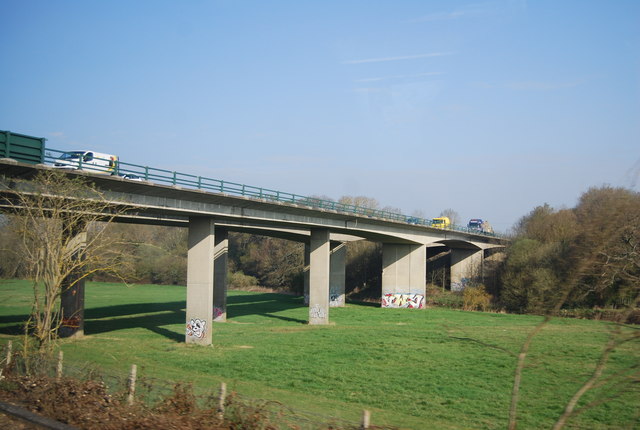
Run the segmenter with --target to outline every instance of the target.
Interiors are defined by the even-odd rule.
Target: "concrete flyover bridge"
[[[270,193],[242,195],[232,195],[223,187],[219,190],[199,189],[175,180],[176,175],[173,171],[174,184],[161,184],[145,180],[133,181],[117,176],[81,171],[71,171],[66,174],[84,176],[101,190],[108,200],[128,209],[115,220],[120,222],[187,227],[188,231],[187,305],[186,316],[186,341],[190,343],[211,344],[212,322],[226,320],[228,232],[237,231],[283,238],[304,243],[307,268],[305,283],[309,308],[309,324],[328,324],[330,307],[344,305],[346,243],[363,239],[382,243],[382,306],[422,308],[425,294],[427,247],[446,246],[451,250],[451,273],[452,287],[459,288],[468,280],[478,276],[486,250],[503,247],[507,239],[474,233],[434,228],[403,216],[390,219],[378,211],[353,210],[345,211],[341,206],[315,205],[315,199],[284,201],[272,198]],[[5,204],[17,187],[15,178],[30,179],[39,171],[52,168],[43,164],[28,164],[0,158],[0,200]]]

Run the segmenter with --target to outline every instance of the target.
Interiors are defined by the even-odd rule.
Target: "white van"
[[[118,161],[118,156],[91,151],[70,151],[62,154],[54,163],[53,167],[60,169],[80,170],[94,172],[98,173],[115,174]]]

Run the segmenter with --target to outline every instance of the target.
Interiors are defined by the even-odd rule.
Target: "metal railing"
[[[433,224],[432,220],[388,211],[341,203],[335,201],[299,195],[270,189],[183,173],[124,162],[118,160],[95,157],[80,157],[61,161],[60,156],[69,152],[48,148],[45,153],[44,162],[52,165],[56,168],[87,171],[118,176],[127,180],[138,181],[147,181],[160,184],[210,191],[265,201],[286,203],[306,207],[404,223],[443,229]],[[457,225],[452,225],[442,230],[456,231],[487,236],[496,237],[495,233],[484,232]]]

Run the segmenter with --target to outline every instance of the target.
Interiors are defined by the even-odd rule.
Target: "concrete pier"
[[[186,342],[210,346],[212,339],[214,275],[215,226],[213,218],[203,217],[190,217],[189,221],[188,242],[187,283],[186,330]]]
[[[85,279],[79,279],[81,270],[79,265],[75,270],[64,279],[61,286],[62,288],[60,295],[61,305],[61,315],[62,317],[58,331],[58,335],[62,338],[81,337],[84,335],[84,312],[85,290]],[[74,236],[68,241],[67,246],[72,253],[72,260],[75,261],[82,259],[87,245],[87,232],[84,230],[77,232],[73,232]]]
[[[450,270],[451,278],[451,291],[462,291],[467,286],[479,284],[483,282],[483,250],[473,249],[463,249],[453,248],[451,254],[451,266]]]
[[[309,243],[305,243],[304,248],[304,269],[303,267],[304,273],[304,303],[307,307],[309,305],[310,289],[310,247]]]
[[[345,303],[346,267],[346,243],[338,242],[331,242],[330,261],[329,307],[344,307]],[[304,304],[309,306],[310,270],[311,266],[310,261],[310,245],[305,243],[304,256]]]
[[[346,269],[346,243],[341,243],[331,242],[330,263],[330,275],[329,298],[330,307],[345,307],[345,291]]]
[[[309,324],[316,325],[328,324],[329,320],[329,295],[330,273],[330,241],[328,229],[312,229],[310,241],[310,261],[309,304]]]
[[[214,289],[213,312],[213,318],[214,322],[226,322],[227,314],[227,300],[228,278],[228,229],[215,227],[214,252]]]
[[[415,244],[397,244],[383,243],[382,293],[382,307],[423,308],[426,289],[426,246]]]

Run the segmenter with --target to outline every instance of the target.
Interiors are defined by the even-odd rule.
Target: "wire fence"
[[[305,206],[310,208],[350,214],[385,220],[493,237],[498,237],[493,231],[484,231],[480,228],[472,228],[455,224],[444,225],[433,220],[379,209],[375,209],[318,198],[305,196],[286,192],[210,178],[163,169],[123,162],[116,157],[104,154],[100,157],[92,152],[72,151],[63,151],[47,147],[43,161],[57,169],[82,170],[97,173],[109,174],[133,181],[146,181],[160,184],[214,192],[260,200]]]
[[[110,394],[128,405],[140,404],[152,408],[168,401],[175,403],[182,401],[191,402],[191,406],[211,410],[228,420],[238,422],[249,418],[268,424],[263,428],[276,429],[315,430],[320,429],[350,430],[361,429],[395,429],[396,427],[385,425],[372,425],[370,411],[363,410],[359,422],[336,416],[325,415],[290,407],[276,400],[261,399],[241,394],[234,390],[228,391],[225,383],[215,386],[204,386],[196,384],[172,381],[153,377],[150,370],[132,365],[129,373],[103,369],[91,363],[69,365],[64,362],[63,353],[45,355],[31,354],[26,361],[22,353],[13,351],[11,340],[5,346],[0,365],[0,381],[7,376],[35,376],[48,378],[52,381],[68,379],[99,382]],[[176,400],[176,396],[180,396],[182,400]]]

